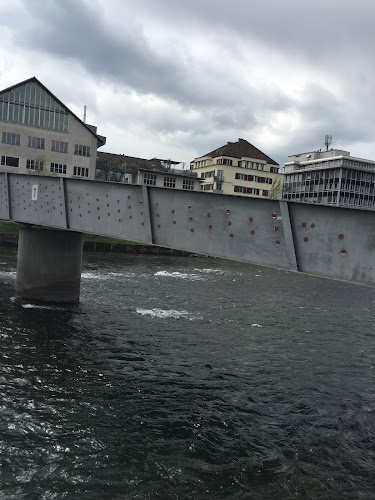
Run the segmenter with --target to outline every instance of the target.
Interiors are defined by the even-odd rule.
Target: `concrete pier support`
[[[32,227],[22,227],[19,232],[16,289],[15,298],[17,302],[38,304],[45,303],[75,303],[79,301],[80,293],[83,239],[82,233],[64,231],[40,229]]]

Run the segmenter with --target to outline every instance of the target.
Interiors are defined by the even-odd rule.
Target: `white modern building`
[[[325,151],[315,151],[288,156],[288,160],[284,165],[283,199],[301,202],[329,205],[375,209],[375,161],[358,158],[350,156],[350,152],[337,149],[332,149]]]
[[[0,171],[26,173],[31,173],[91,179],[95,179],[95,171],[97,148],[105,144],[105,138],[97,134],[96,127],[86,124],[72,112],[36,78],[31,78],[0,91]]]

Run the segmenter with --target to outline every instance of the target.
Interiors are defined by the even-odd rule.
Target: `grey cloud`
[[[46,3],[42,1],[38,16],[32,17],[16,35],[18,42],[43,53],[48,53],[52,56],[66,58],[67,67],[71,59],[78,60],[91,73],[107,81],[116,81],[121,85],[136,89],[140,93],[153,93],[178,102],[195,105],[215,106],[220,101],[226,104],[234,103],[237,98],[236,92],[231,92],[231,87],[226,80],[219,80],[223,73],[219,71],[219,78],[215,79],[206,74],[198,77],[199,69],[195,70],[193,62],[188,69],[183,55],[177,60],[158,55],[147,41],[140,26],[126,18],[126,4],[121,13],[124,17],[124,28],[121,33],[113,32],[110,27],[104,23],[97,8],[72,0],[64,0],[64,2],[52,1]],[[38,0],[32,3],[24,1],[24,8],[32,15]],[[249,93],[249,89],[237,83],[243,93]]]
[[[33,52],[32,57],[58,60],[62,69],[61,78],[75,79],[73,68],[78,65],[85,69],[88,78],[100,83],[102,90],[108,85],[119,90],[116,109],[111,108],[111,116],[105,117],[105,109],[101,107],[102,117],[119,127],[132,126],[151,134],[169,137],[188,149],[194,147],[198,156],[226,142],[248,134],[246,138],[252,143],[251,133],[261,127],[271,127],[273,113],[281,112],[302,115],[302,126],[289,138],[282,129],[271,132],[284,138],[284,144],[273,151],[266,145],[256,145],[282,164],[289,153],[321,147],[326,133],[332,133],[335,140],[344,144],[362,140],[371,141],[374,134],[374,126],[368,109],[375,92],[372,53],[375,44],[372,23],[375,13],[375,4],[372,0],[338,1],[264,0],[258,3],[239,0],[224,2],[213,0],[181,2],[174,0],[145,0],[131,1],[99,0],[88,2],[80,0],[23,0],[21,11],[14,6],[12,15],[1,16],[0,24],[6,24],[13,33],[15,44]],[[251,53],[259,44],[270,49],[276,60],[284,61],[284,69],[293,82],[300,66],[313,68],[309,71],[311,81],[296,98],[285,94],[279,89],[277,68],[269,67],[267,84],[257,78],[256,67],[252,67]],[[126,97],[133,89],[138,94],[153,94],[168,103],[168,111],[164,112],[132,108],[130,117]],[[181,32],[181,42],[162,52],[152,44],[153,35],[144,31],[152,24],[173,34]],[[204,58],[190,51],[189,41],[198,35],[203,42],[205,37],[210,41],[211,52]],[[327,90],[329,77],[339,83],[340,94]],[[114,28],[108,13],[121,19],[123,29]],[[251,76],[251,86],[240,77],[244,74]],[[77,92],[82,93],[82,81],[77,78]],[[229,68],[224,67],[228,61],[234,64]]]
[[[308,57],[318,64],[324,61],[333,65],[337,62],[351,64],[357,62],[349,59],[350,55],[355,54],[360,57],[367,54],[369,63],[372,58],[375,36],[373,25],[375,14],[375,3],[371,0],[316,0],[312,1],[290,0],[268,0],[256,1],[232,0],[228,2],[220,2],[216,0],[191,0],[187,2],[177,2],[173,0],[158,2],[148,0],[140,3],[156,16],[161,16],[171,22],[179,22],[194,31],[197,24],[224,36],[230,37],[230,33],[245,39],[255,38],[279,50],[287,50],[291,55],[300,55],[304,58]]]

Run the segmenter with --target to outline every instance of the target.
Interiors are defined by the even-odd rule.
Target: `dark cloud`
[[[79,101],[85,93],[85,79],[90,82],[90,108],[101,114],[100,120],[119,127],[132,127],[147,136],[154,136],[175,141],[176,146],[200,155],[228,141],[243,137],[253,142],[252,136],[264,137],[263,144],[254,144],[282,164],[289,153],[322,147],[325,133],[331,133],[337,146],[372,141],[375,131],[370,110],[375,96],[375,71],[373,63],[375,3],[371,0],[334,0],[326,1],[276,0],[220,2],[216,0],[191,0],[184,2],[173,0],[48,0],[21,0],[18,4],[5,4],[0,24],[12,34],[14,47],[22,47],[36,63],[35,72],[37,77],[38,61],[57,61],[61,73],[51,75],[49,80],[58,79],[58,88],[76,88]],[[154,96],[164,102],[163,106],[139,106],[131,100],[132,93],[142,96]],[[103,92],[107,92],[113,102],[102,105]],[[93,81],[102,94],[94,98]],[[83,68],[81,74],[77,75],[76,67]]]

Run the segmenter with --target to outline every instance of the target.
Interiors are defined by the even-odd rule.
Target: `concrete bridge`
[[[17,270],[16,299],[20,302],[74,302],[79,300],[83,233],[91,233],[230,259],[368,284],[375,284],[375,215],[372,211],[263,199],[132,185],[89,181],[48,176],[0,173],[0,219],[27,224],[20,231]],[[63,230],[39,229],[44,226]]]

